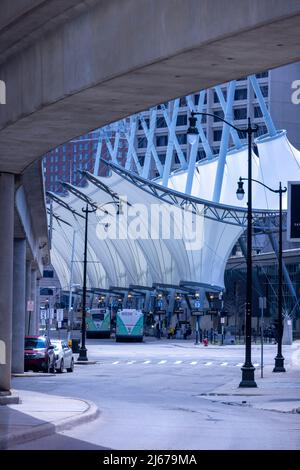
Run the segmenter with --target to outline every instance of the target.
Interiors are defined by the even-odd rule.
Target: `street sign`
[[[157,315],[165,315],[166,314],[166,310],[155,310],[154,314],[155,313]]]
[[[58,328],[61,328],[62,327],[62,323],[60,320],[58,323]]]
[[[300,241],[300,208],[299,204],[300,198],[300,181],[289,181],[288,184],[288,202],[287,225],[287,241],[298,242]]]
[[[50,319],[54,319],[54,308],[50,308],[49,314],[50,313],[49,317]]]
[[[62,322],[64,317],[64,310],[62,309],[57,309],[56,314],[57,320],[58,322]]]
[[[221,324],[224,324],[225,322],[225,317],[221,317],[220,322],[221,320]]]
[[[202,310],[191,310],[191,315],[194,316],[204,316],[205,314],[206,313]]]
[[[33,312],[34,310],[34,301],[32,300],[28,300],[27,303],[27,311],[29,312]]]
[[[194,302],[194,305],[196,309],[199,309],[201,306],[201,301],[198,300]]]

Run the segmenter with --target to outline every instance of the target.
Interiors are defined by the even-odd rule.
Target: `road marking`
[[[178,360],[173,363],[175,364],[180,364],[184,361]]]
[[[258,363],[254,363],[254,366],[257,367],[261,364]]]
[[[212,362],[207,362],[203,365],[208,366],[212,365]]]
[[[168,361],[164,360],[162,360],[157,363],[159,364],[164,364]]]
[[[240,367],[244,364],[243,363],[240,363],[236,364],[236,367]]]
[[[149,360],[147,360],[142,363],[144,364],[148,364],[152,362]]]
[[[228,362],[225,362],[221,363],[221,366],[227,366],[228,364]]]
[[[191,365],[195,365],[199,362],[195,361],[190,362]]]
[[[119,363],[119,361],[116,361],[112,363],[114,364],[114,365]]]
[[[136,363],[136,361],[128,361],[127,364],[132,364]]]

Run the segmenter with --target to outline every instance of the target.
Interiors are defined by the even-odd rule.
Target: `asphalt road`
[[[89,359],[95,360],[96,364],[77,366],[74,373],[32,378],[14,378],[13,385],[15,389],[34,390],[43,393],[84,398],[95,402],[101,411],[100,417],[96,420],[67,431],[14,447],[14,449],[180,449],[226,449],[230,450],[245,449],[300,449],[300,415],[260,410],[246,406],[241,402],[234,406],[225,403],[216,403],[200,396],[235,379],[238,385],[241,378],[241,366],[244,356],[244,348],[239,346],[213,347],[194,346],[192,342],[163,340],[159,341],[149,339],[147,343],[139,344],[116,343],[111,340],[88,340]],[[270,369],[274,362],[275,345],[267,345],[264,357],[266,369]],[[253,346],[253,364],[260,364],[260,346]],[[287,348],[284,352],[288,365],[292,351]],[[256,374],[261,374],[258,365]]]

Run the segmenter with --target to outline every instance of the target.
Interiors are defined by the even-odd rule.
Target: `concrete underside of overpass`
[[[3,0],[0,24],[0,79],[7,83],[7,105],[0,105],[0,171],[20,173],[36,159],[52,148],[74,137],[165,101],[236,78],[300,60],[300,3],[296,0],[243,0],[187,0],[85,0],[49,1],[33,0],[11,2]]]

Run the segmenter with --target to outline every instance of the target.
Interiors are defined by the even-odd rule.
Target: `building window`
[[[217,110],[212,113],[216,116],[223,118],[224,118],[224,114],[222,110]],[[214,122],[221,122],[219,118],[215,117],[213,118]]]
[[[220,129],[221,130],[217,129],[219,130],[214,130],[213,133],[213,137],[214,141],[220,141],[222,136],[222,130]]]
[[[138,130],[143,130],[142,122],[139,118],[138,123]],[[149,122],[150,124],[149,118],[144,118],[144,120],[147,126],[148,129],[149,127]]]
[[[261,110],[260,106],[255,106],[254,109],[254,116],[255,118],[259,118],[263,117],[263,114]]]
[[[258,130],[254,133],[254,136],[257,137],[268,133],[267,127],[263,124],[262,124],[258,126]]]
[[[146,137],[138,137],[137,141],[138,145],[138,148],[145,148],[147,145],[147,141]]]
[[[168,102],[164,102],[166,103],[163,103],[157,106],[157,110],[162,110],[166,108],[167,110],[168,108],[169,103]]]
[[[200,104],[199,103],[200,94],[198,93],[194,95],[194,104],[196,105]]]
[[[140,155],[139,157],[138,155],[138,160],[141,166],[145,165],[144,164],[145,159],[145,155]]]
[[[187,134],[185,133],[176,133],[176,134],[179,144],[186,144],[187,142]]]
[[[54,273],[53,270],[44,270],[43,273],[43,277],[46,278],[52,278],[54,277]]]
[[[202,149],[198,149],[197,156],[196,160],[198,161],[203,159],[206,158],[206,154],[204,150]]]
[[[260,86],[260,87],[263,97],[268,97],[268,85],[262,85],[264,86]]]
[[[181,115],[178,115],[177,118],[176,126],[186,126],[187,124],[187,115],[185,114]]]
[[[247,108],[238,108],[234,109],[234,120],[242,120],[247,118]]]
[[[268,71],[264,72],[263,72],[256,74],[256,78],[263,78],[268,77]]]
[[[214,90],[214,103],[219,103],[219,101],[217,93]],[[226,102],[227,96],[227,90],[223,89],[225,90],[222,90],[223,94],[223,96]]]
[[[187,106],[186,97],[181,97],[183,98],[180,98],[179,106],[181,107],[185,107]]]
[[[242,89],[237,89],[235,90],[235,94],[234,99],[238,101],[239,100],[246,100],[247,98],[247,89],[245,88],[240,88]]]
[[[165,163],[166,155],[165,153],[159,153],[158,156],[159,159],[162,164],[163,164]]]
[[[166,146],[168,145],[168,135],[162,135],[160,136],[156,136],[156,145],[157,147]]]
[[[159,128],[163,128],[167,127],[167,125],[164,117],[157,117],[156,122],[156,127]]]

